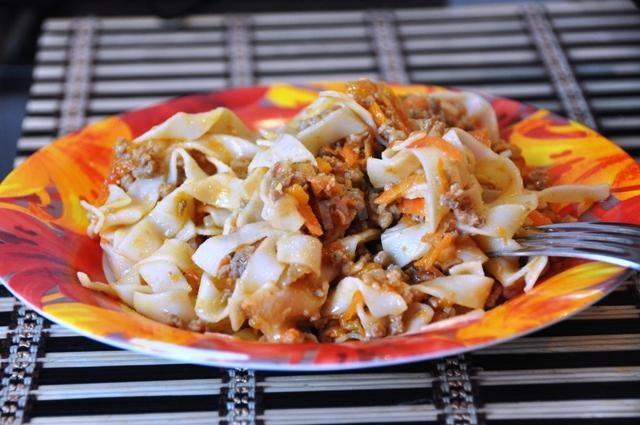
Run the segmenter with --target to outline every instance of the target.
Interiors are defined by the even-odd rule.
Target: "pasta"
[[[549,185],[545,170],[528,168],[516,147],[500,139],[496,117],[490,104],[478,95],[461,92],[414,93],[398,96],[385,84],[362,80],[349,82],[345,93],[326,91],[282,128],[258,134],[246,126],[232,111],[224,108],[197,114],[179,113],[135,139],[117,141],[112,169],[99,198],[92,203],[81,201],[89,220],[87,234],[100,239],[107,282],[96,282],[80,270],[78,280],[84,286],[116,297],[150,319],[199,332],[223,332],[240,338],[280,342],[365,340],[426,330],[446,319],[474,316],[523,291],[530,291],[549,265],[547,257],[533,257],[522,263],[515,257],[488,258],[485,253],[499,247],[518,248],[514,239],[526,226],[555,222],[560,203],[579,203],[580,212],[609,196],[608,185]]]

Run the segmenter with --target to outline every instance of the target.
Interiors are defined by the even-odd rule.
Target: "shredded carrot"
[[[360,291],[356,291],[353,296],[352,301],[348,308],[343,314],[342,318],[345,320],[349,320],[355,316],[357,312],[357,306],[362,303],[363,303],[363,299],[362,295]]]
[[[446,192],[450,184],[449,181],[447,174],[444,169],[443,161],[439,160],[437,165],[438,177],[442,192]]]
[[[434,243],[428,252],[421,258],[413,264],[425,270],[430,269],[439,258],[442,253],[450,247],[454,243],[455,239],[455,233],[447,233],[445,234],[440,234],[439,237],[433,238],[435,239]]]
[[[340,152],[344,159],[347,164],[348,165],[352,167],[358,165],[360,162],[360,158],[358,154],[350,147],[346,145],[341,148]]]
[[[533,210],[528,216],[528,218],[532,221],[534,225],[538,226],[543,225],[552,224],[552,220],[548,217],[542,213],[537,210]]]
[[[364,146],[364,155],[365,159],[367,159],[373,155],[373,150],[372,139],[371,135],[365,139]]]
[[[463,157],[462,153],[452,145],[441,138],[437,137],[425,137],[414,141],[408,145],[409,148],[428,147],[434,147],[438,149],[444,153],[447,158],[453,161],[461,161]]]
[[[316,158],[318,169],[323,173],[327,173],[331,172],[332,168],[329,162],[326,160],[320,157]]]
[[[380,107],[376,102],[372,102],[368,109],[372,116],[377,126],[380,126],[387,122],[387,118],[384,113]]]
[[[377,85],[378,99],[384,103],[387,111],[391,110],[392,115],[391,118],[394,123],[394,127],[408,134],[411,132],[412,127],[406,111],[401,103],[399,99],[390,87],[383,83]]]
[[[309,196],[303,188],[299,184],[295,184],[286,188],[285,192],[289,194],[295,198],[298,205],[298,211],[304,219],[305,225],[311,234],[315,236],[319,236],[323,234],[322,228],[317,218],[309,205]]]
[[[388,204],[401,197],[402,197],[411,186],[417,183],[421,180],[423,176],[417,172],[406,177],[402,180],[396,184],[392,186],[386,190],[374,200],[374,203],[379,204]]]
[[[491,142],[489,137],[488,132],[485,128],[480,128],[470,132],[471,136],[472,135],[478,140],[486,146],[489,147],[491,146]]]
[[[184,275],[188,283],[192,286],[197,286],[199,282],[201,277],[201,273],[197,270],[189,270],[184,272]]]
[[[419,198],[415,199],[403,199],[399,202],[398,207],[400,211],[404,214],[419,215],[424,213],[425,202],[423,198]]]

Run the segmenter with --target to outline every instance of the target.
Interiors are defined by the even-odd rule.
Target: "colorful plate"
[[[299,86],[281,84],[228,90],[180,98],[103,120],[59,139],[33,155],[11,173],[0,186],[0,280],[19,298],[51,320],[99,341],[119,347],[193,363],[261,369],[310,370],[344,369],[386,365],[439,357],[484,347],[535,331],[567,317],[599,300],[627,277],[627,269],[596,262],[556,261],[549,275],[529,293],[521,295],[479,317],[467,317],[417,334],[366,342],[283,345],[235,340],[224,335],[195,333],[170,327],[143,317],[117,300],[82,287],[76,280],[76,270],[86,271],[94,280],[103,280],[100,243],[85,236],[87,221],[78,201],[95,199],[108,170],[114,141],[120,137],[135,137],[179,111],[200,112],[222,105],[232,109],[247,123],[255,127],[275,127],[316,98],[318,90],[342,88],[337,82]],[[589,128],[542,110],[501,98],[487,97],[498,115],[502,136],[521,147],[528,164],[548,166],[554,183],[610,183],[613,196],[583,213],[582,218],[640,223],[640,167],[616,145]],[[397,86],[396,91],[418,90],[423,91],[445,90],[434,86]],[[568,205],[558,208],[560,214],[577,214],[576,205]]]

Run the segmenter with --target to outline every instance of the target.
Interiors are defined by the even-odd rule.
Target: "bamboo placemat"
[[[555,2],[524,5],[505,4],[436,9],[377,10],[366,11],[192,16],[167,22],[152,17],[48,19],[44,24],[16,164],[52,139],[96,119],[191,92],[278,81],[343,80],[362,76],[402,82],[421,82],[477,89],[527,102],[576,119],[600,130],[635,156],[640,156],[640,13],[631,2]],[[120,350],[81,337],[30,312],[2,289],[0,300],[0,329],[3,377],[0,398],[2,423],[65,424],[167,424],[255,423],[276,424],[418,423],[465,424],[640,424],[640,284],[629,282],[597,305],[568,320],[530,336],[467,355],[409,365],[341,373],[279,373],[225,370],[177,363]]]

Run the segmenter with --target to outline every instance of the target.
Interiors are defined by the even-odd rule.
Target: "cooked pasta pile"
[[[229,109],[221,108],[198,114],[179,113],[134,140],[121,140],[116,144],[112,169],[101,197],[92,204],[82,202],[89,219],[88,235],[100,237],[108,283],[96,282],[82,272],[77,274],[82,285],[114,295],[150,319],[195,331],[229,333],[241,338],[279,342],[364,340],[420,331],[440,321],[467,314],[477,314],[532,287],[548,265],[547,257],[531,257],[522,265],[516,257],[487,258],[486,251],[518,245],[512,238],[525,226],[557,222],[553,203],[579,202],[582,211],[610,194],[608,185],[549,186],[546,170],[527,167],[517,147],[501,140],[494,111],[482,97],[470,93],[446,91],[397,95],[386,85],[361,80],[348,83],[346,93],[327,91],[280,129],[255,132],[244,125]]]

